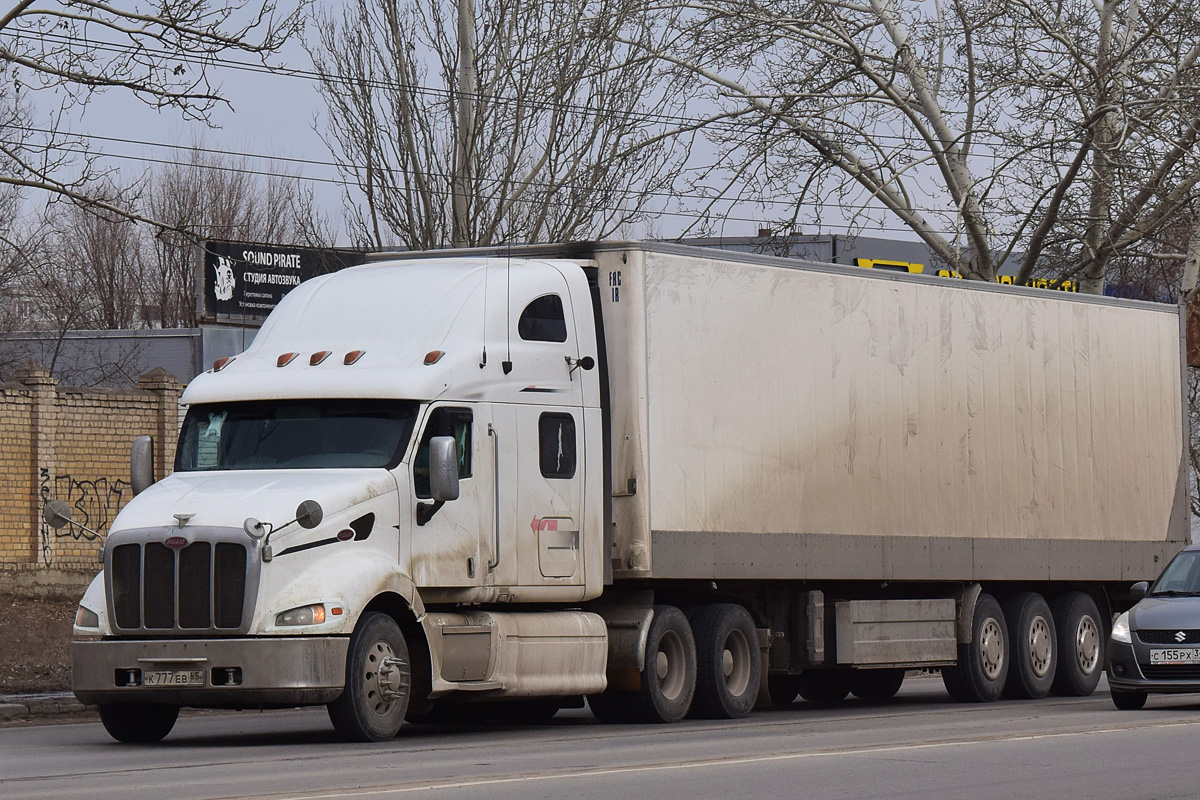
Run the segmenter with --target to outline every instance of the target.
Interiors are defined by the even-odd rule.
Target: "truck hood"
[[[284,470],[175,473],[150,487],[128,503],[114,520],[111,531],[160,526],[177,526],[174,514],[191,514],[188,525],[241,528],[245,519],[249,516],[277,527],[294,520],[297,506],[304,500],[312,499],[320,503],[326,517],[375,497],[398,489],[393,476],[384,469],[340,469],[336,470]]]

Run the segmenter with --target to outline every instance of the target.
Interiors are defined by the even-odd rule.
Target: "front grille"
[[[1167,645],[1194,644],[1200,643],[1200,629],[1152,629],[1150,630],[1137,630],[1136,634],[1141,642],[1146,644]],[[1176,638],[1179,633],[1185,634],[1183,638]]]
[[[1140,666],[1144,675],[1147,679],[1182,680],[1200,680],[1200,665],[1143,665]]]
[[[245,610],[248,565],[247,548],[239,543],[196,541],[175,551],[158,540],[138,543],[124,543],[113,546],[110,567],[110,584],[115,626],[124,631],[220,630],[233,631],[242,628]]]

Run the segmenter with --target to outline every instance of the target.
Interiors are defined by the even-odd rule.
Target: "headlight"
[[[75,626],[81,628],[99,628],[100,624],[98,614],[81,605],[78,608],[75,620]]]
[[[321,624],[325,622],[326,612],[323,604],[319,603],[291,609],[276,615],[275,622],[276,626],[303,626]]]
[[[1112,625],[1111,637],[1113,641],[1122,643],[1131,644],[1132,642],[1129,624],[1129,611],[1121,613]]]

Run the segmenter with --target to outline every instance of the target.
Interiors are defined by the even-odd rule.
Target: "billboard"
[[[204,243],[203,303],[200,317],[206,320],[260,320],[266,317],[292,288],[313,277],[364,263],[366,254],[360,250],[287,247],[256,243],[209,241]]]

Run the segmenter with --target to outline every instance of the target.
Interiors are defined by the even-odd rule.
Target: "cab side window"
[[[436,436],[451,436],[455,439],[458,462],[459,479],[469,478],[472,473],[471,457],[472,447],[472,412],[466,409],[441,407],[432,411],[414,458],[413,471],[414,486],[417,497],[428,500],[432,496],[429,475],[429,447],[432,438]]]
[[[563,304],[559,295],[550,294],[537,298],[528,304],[518,320],[518,333],[521,339],[531,341],[564,342],[568,339]]]
[[[576,469],[576,432],[574,419],[570,414],[554,413],[543,413],[539,419],[539,457],[541,474],[547,478],[568,479],[574,476]]]

